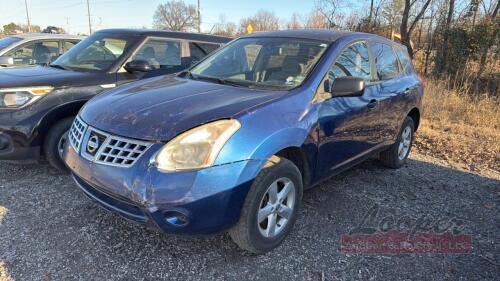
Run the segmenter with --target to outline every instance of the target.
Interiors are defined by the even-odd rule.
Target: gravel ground
[[[253,256],[238,249],[227,235],[204,237],[185,237],[162,234],[128,222],[94,205],[76,188],[69,176],[58,174],[46,166],[5,164],[0,162],[0,280],[144,280],[159,279],[202,280],[498,280],[500,273],[500,173],[491,170],[471,173],[428,156],[413,155],[406,167],[398,170],[383,169],[376,161],[369,161],[326,182],[304,194],[303,208],[293,231],[281,247],[265,255]],[[354,228],[373,205],[380,205],[380,213],[414,217],[425,215],[437,217],[455,217],[465,222],[465,233],[472,235],[473,249],[471,254],[343,254],[340,250],[340,237]]]

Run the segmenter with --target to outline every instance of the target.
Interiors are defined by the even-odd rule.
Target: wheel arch
[[[313,176],[313,172],[317,151],[315,143],[313,140],[309,141],[310,135],[307,130],[300,128],[288,128],[279,131],[265,139],[252,154],[249,158],[254,159],[268,160],[275,156],[283,157],[294,163],[299,169],[302,175],[303,184],[305,188],[310,185]]]
[[[417,131],[418,128],[420,123],[420,119],[421,115],[420,114],[420,110],[416,107],[414,107],[414,108],[410,110],[407,116],[409,116],[414,122],[415,127],[415,131]]]
[[[74,101],[60,105],[54,108],[44,115],[40,122],[37,126],[37,140],[40,144],[42,148],[45,141],[46,135],[53,125],[62,119],[69,117],[76,116],[78,113],[81,107],[85,104],[87,100],[77,100],[79,101]],[[43,153],[43,151],[40,152]]]

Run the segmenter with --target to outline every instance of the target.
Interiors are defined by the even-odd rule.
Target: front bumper
[[[8,131],[4,131],[0,129],[0,160],[23,160],[29,161],[34,160],[38,160],[40,156],[40,146],[32,146],[28,141],[27,143],[26,138],[20,135],[15,132]]]
[[[264,163],[257,160],[246,160],[213,167],[197,171],[166,173],[159,172],[156,168],[149,164],[149,159],[162,145],[154,145],[131,167],[127,168],[103,165],[92,162],[81,156],[74,150],[72,146],[68,145],[65,150],[64,159],[72,171],[75,181],[86,195],[103,207],[127,219],[160,229],[164,232],[186,234],[207,234],[216,233],[227,229],[233,225],[239,220],[240,212],[250,186]]]
[[[30,161],[39,159],[40,155],[40,136],[33,132],[35,131],[34,126],[39,123],[40,116],[37,113],[28,109],[12,110],[0,110],[0,160],[26,160]]]

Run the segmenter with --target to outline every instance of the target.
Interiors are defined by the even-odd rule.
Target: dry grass
[[[424,98],[422,123],[416,138],[416,147],[419,152],[455,162],[463,163],[465,168],[472,170],[479,168],[489,168],[500,172],[500,99],[485,94],[472,96],[463,93],[468,93],[467,84],[458,89],[446,81],[429,80],[426,84],[426,89]]]

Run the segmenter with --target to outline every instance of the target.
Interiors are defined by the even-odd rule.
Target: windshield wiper
[[[50,67],[56,68],[64,70],[71,70],[66,67],[60,65],[54,64],[49,64]]]
[[[220,84],[229,85],[239,87],[245,87],[252,88],[250,87],[252,86],[247,83],[233,80],[229,80],[211,76],[195,75],[190,72],[186,72],[185,76],[187,76],[192,79],[197,80],[202,80],[214,82]]]

